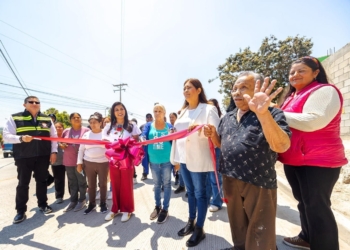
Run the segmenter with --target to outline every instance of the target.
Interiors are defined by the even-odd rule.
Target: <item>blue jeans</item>
[[[181,173],[181,169],[178,174],[179,176],[179,184],[181,187],[185,187],[185,184]]]
[[[196,225],[201,228],[204,226],[204,222],[206,217],[207,209],[207,201],[206,190],[207,178],[208,172],[192,172],[188,170],[186,164],[181,164],[180,171],[184,181],[187,190],[188,196],[189,214],[189,218],[194,220],[198,209],[198,213]]]
[[[147,151],[147,146],[143,146],[145,151],[145,155],[143,159],[142,158],[143,174],[148,175],[149,173],[149,159]]]
[[[207,181],[207,185],[209,185],[209,189],[207,186],[207,191],[208,205],[213,205],[221,209],[223,202],[220,195],[217,185],[215,176],[215,172],[209,172]],[[219,165],[219,160],[221,152],[219,148],[215,148],[216,160],[216,169],[218,169]],[[217,170],[218,175],[218,179],[220,188],[222,191],[222,176]],[[212,195],[212,200],[211,198]]]
[[[163,163],[159,164],[155,163],[150,163],[150,164],[152,175],[154,182],[154,194],[156,205],[156,206],[161,207],[161,186],[163,185],[164,189],[163,210],[169,211],[168,210],[171,193],[171,180],[172,166],[170,162],[166,162],[168,163]]]

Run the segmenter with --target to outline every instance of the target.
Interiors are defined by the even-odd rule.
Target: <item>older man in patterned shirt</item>
[[[214,126],[208,124],[204,130],[205,135],[211,138],[214,144],[221,148],[220,171],[223,175],[223,188],[225,196],[228,200],[227,209],[231,230],[234,249],[264,250],[269,249],[276,249],[275,221],[277,202],[277,187],[276,174],[274,166],[277,158],[277,153],[284,152],[289,148],[291,134],[282,110],[270,107],[271,102],[283,88],[277,89],[274,93],[270,94],[276,82],[274,79],[270,85],[269,78],[263,79],[261,75],[251,72],[243,72],[238,77],[231,92],[236,108],[228,113],[222,119],[216,132]]]

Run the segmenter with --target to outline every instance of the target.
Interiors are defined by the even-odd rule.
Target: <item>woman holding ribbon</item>
[[[112,188],[113,204],[110,213],[105,218],[106,221],[112,220],[119,212],[122,213],[121,221],[125,222],[129,220],[134,209],[133,182],[134,170],[134,166],[129,166],[115,165],[110,163],[110,175]],[[117,141],[120,139],[126,139],[131,137],[137,140],[141,132],[137,126],[133,126],[129,121],[128,117],[128,113],[124,105],[120,102],[115,102],[112,106],[110,111],[111,117],[111,123],[107,123],[102,132],[102,138],[111,142]]]
[[[94,145],[80,144],[79,150],[77,164],[79,168],[83,167],[87,177],[89,186],[88,190],[89,198],[89,203],[88,208],[84,211],[84,215],[89,213],[96,208],[96,179],[98,176],[100,191],[100,213],[106,213],[107,211],[106,199],[107,193],[107,179],[109,168],[108,160],[105,155],[106,149],[104,145],[100,145],[96,144]],[[101,128],[103,119],[101,114],[97,112],[93,113],[88,120],[91,130],[87,132],[83,135],[82,139],[93,140],[102,140],[102,130]]]
[[[214,171],[208,140],[200,130],[186,138],[175,140],[172,145],[171,156],[171,161],[173,165],[180,163],[180,172],[184,180],[188,195],[189,215],[188,224],[178,232],[178,236],[184,236],[194,232],[186,244],[189,248],[198,245],[205,237],[205,233],[203,229],[205,219],[207,211],[207,200],[206,189],[208,172]],[[185,100],[181,113],[175,123],[175,129],[178,131],[186,129],[191,130],[197,125],[212,124],[217,127],[219,122],[219,118],[214,106],[207,104],[207,99],[203,88],[201,82],[197,79],[190,78],[184,82],[183,92]],[[197,223],[194,222],[197,216]]]
[[[293,247],[308,249],[326,250],[331,249],[335,250],[339,249],[337,225],[332,211],[330,198],[335,184],[339,177],[341,167],[348,162],[345,157],[343,144],[340,135],[340,127],[343,99],[341,93],[333,84],[329,84],[325,70],[317,58],[306,56],[292,63],[289,73],[290,88],[281,107],[292,132],[291,145],[288,151],[279,155],[279,159],[284,165],[285,174],[292,189],[293,195],[298,202],[298,209],[300,214],[301,232],[297,236],[284,238],[284,243]]]
[[[170,160],[171,142],[169,141],[164,142],[149,144],[147,148],[152,175],[154,182],[154,196],[156,205],[154,211],[151,213],[150,218],[152,221],[158,217],[157,222],[159,224],[163,223],[167,220],[168,216],[168,210],[170,201],[171,193],[171,177],[172,167]],[[164,106],[158,103],[154,106],[153,110],[155,121],[146,123],[143,129],[142,137],[148,140],[156,139],[157,138],[168,135],[173,128],[173,126],[165,121],[164,116],[165,118],[166,111]],[[164,188],[164,192],[163,207],[161,205],[161,186],[165,187]]]
[[[87,186],[86,177],[83,172],[82,167],[77,167],[77,161],[79,146],[78,144],[70,143],[59,143],[59,147],[60,147],[64,150],[63,159],[63,165],[66,166],[66,170],[69,188],[71,197],[69,205],[64,209],[64,213],[74,209],[75,212],[80,210],[86,207],[86,194]],[[82,126],[82,122],[81,115],[75,112],[70,115],[70,122],[72,127],[64,130],[62,134],[62,138],[79,139],[82,137],[85,132],[89,131],[89,129]]]

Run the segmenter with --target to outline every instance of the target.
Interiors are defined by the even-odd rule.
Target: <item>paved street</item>
[[[177,236],[177,231],[185,225],[188,215],[186,199],[184,193],[176,195],[172,194],[169,211],[170,216],[164,224],[158,224],[154,221],[149,221],[149,216],[154,207],[152,178],[135,185],[135,201],[136,209],[131,219],[125,223],[120,222],[121,215],[117,216],[113,221],[104,222],[105,214],[94,211],[87,215],[83,215],[83,211],[63,213],[63,208],[69,203],[66,191],[64,204],[54,204],[55,199],[53,185],[48,190],[48,201],[54,210],[52,214],[44,215],[37,208],[35,193],[35,183],[33,178],[30,187],[30,199],[28,203],[27,220],[19,224],[13,225],[12,221],[16,213],[14,201],[17,182],[16,175],[16,168],[13,164],[13,158],[3,159],[1,153],[0,160],[0,195],[1,199],[0,214],[0,249],[104,249],[109,248],[132,249],[187,249],[186,242],[189,236],[183,238]],[[278,199],[277,227],[276,232],[278,249],[283,250],[293,250],[282,243],[283,236],[295,236],[299,231],[299,218],[296,209],[296,203],[292,197],[288,186],[283,179],[279,184]],[[229,226],[225,206],[223,209],[215,213],[208,212],[205,225],[206,239],[198,246],[191,249],[209,250],[226,248],[232,246]],[[350,249],[349,245],[341,239],[341,249]],[[142,167],[137,167],[139,181],[142,171]],[[349,231],[340,233],[345,238]],[[339,230],[346,230],[342,226]],[[337,217],[338,220],[347,221]],[[109,207],[112,201],[108,201]]]

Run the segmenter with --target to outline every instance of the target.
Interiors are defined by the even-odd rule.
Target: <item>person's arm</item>
[[[273,80],[270,85],[268,76],[264,81],[263,85],[261,87],[259,79],[255,84],[254,95],[251,97],[245,93],[244,97],[248,103],[249,109],[255,113],[262,127],[264,135],[272,150],[278,153],[282,153],[286,151],[290,146],[290,140],[289,136],[277,123],[272,116],[268,108],[271,102],[282,90],[282,88],[278,88],[275,92],[270,95],[271,92],[276,83],[276,80]]]
[[[288,123],[290,127],[306,132],[312,132],[321,129],[325,127],[332,121],[339,111],[341,107],[341,104],[338,92],[331,86],[326,86],[318,89],[312,93],[304,104],[302,113],[284,112]]]
[[[217,134],[216,127],[213,125],[209,124],[204,126],[204,134],[205,136],[210,138],[213,143],[215,147],[221,148],[221,138],[218,133]]]
[[[78,166],[79,164],[83,164],[83,158],[84,154],[86,147],[85,149],[85,144],[80,144],[78,153],[77,162]],[[87,138],[86,138],[85,134],[86,135],[85,133],[82,138],[83,139],[89,139]]]
[[[135,125],[133,125],[133,129],[131,133],[132,137],[137,141],[139,140],[139,136],[141,133],[140,129]]]
[[[107,123],[105,127],[103,128],[102,133],[102,140],[107,141],[109,141],[109,134],[108,136],[107,132],[109,129],[111,125],[111,123]]]
[[[33,139],[33,137],[28,135],[17,135],[16,131],[17,127],[12,117],[12,115],[7,121],[3,130],[3,138],[6,142],[15,144],[25,142],[31,142]]]
[[[12,115],[6,122],[3,131],[3,138],[5,142],[9,143],[18,144],[16,143],[21,143],[20,138],[22,136],[16,135],[16,125],[12,117]]]
[[[290,146],[290,140],[289,136],[277,123],[272,116],[270,112],[267,112],[263,114],[258,114],[256,113],[258,120],[259,120],[263,130],[264,135],[272,150],[278,153],[282,153],[286,151]]]

